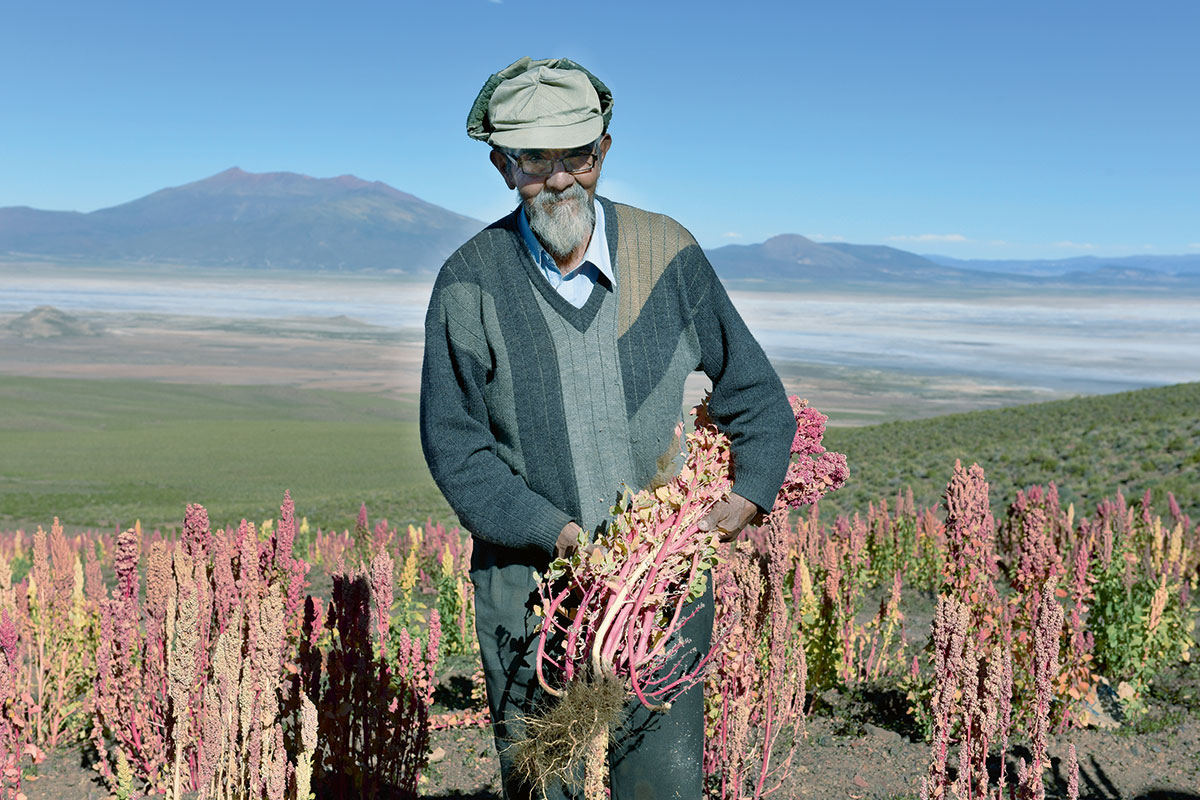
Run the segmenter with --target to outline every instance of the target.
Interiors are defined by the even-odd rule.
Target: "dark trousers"
[[[521,719],[548,698],[537,682],[534,664],[540,619],[532,608],[539,601],[532,566],[499,557],[475,564],[470,574],[475,587],[476,627],[506,800],[529,800],[538,796],[515,777],[508,747],[522,733]],[[702,762],[704,737],[703,684],[698,684],[676,699],[668,712],[651,712],[634,699],[627,706],[624,722],[610,743],[609,762],[612,800],[700,800],[703,796]],[[698,610],[683,628],[685,660],[692,665],[710,646],[714,616],[711,578],[705,595],[697,602]],[[543,800],[564,800],[575,797],[566,787],[556,786],[549,791]]]

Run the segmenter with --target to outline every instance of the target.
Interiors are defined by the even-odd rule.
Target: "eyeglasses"
[[[593,144],[590,150],[573,152],[558,158],[552,158],[540,152],[536,151],[514,155],[506,151],[500,150],[506,157],[515,163],[522,172],[531,177],[546,177],[554,173],[556,164],[561,164],[564,171],[573,174],[585,173],[594,168],[597,158],[596,146]]]

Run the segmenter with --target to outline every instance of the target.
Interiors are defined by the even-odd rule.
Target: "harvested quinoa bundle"
[[[619,723],[625,703],[631,695],[651,710],[667,710],[674,699],[703,679],[722,636],[714,636],[713,647],[695,659],[683,659],[688,642],[677,634],[696,609],[685,613],[686,606],[705,594],[709,573],[718,559],[718,531],[700,531],[699,522],[732,491],[733,480],[730,441],[709,419],[703,403],[695,409],[695,428],[685,439],[686,463],[677,475],[662,486],[626,493],[614,508],[612,520],[593,542],[569,557],[556,559],[539,579],[541,625],[535,663],[540,685],[558,700],[543,713],[526,720],[524,739],[515,743],[516,768],[532,783],[544,787],[553,779],[574,783],[582,761],[586,797],[603,797],[603,772],[609,736]],[[846,481],[845,456],[826,452],[820,443],[826,417],[795,396],[790,400],[798,424],[791,451],[799,457],[791,466],[775,507],[807,504]]]

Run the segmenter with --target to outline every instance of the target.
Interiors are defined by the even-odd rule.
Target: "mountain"
[[[101,335],[102,329],[90,323],[77,318],[51,306],[39,306],[10,321],[6,327],[20,337],[27,339],[36,339]]]
[[[1177,276],[1194,275],[1200,274],[1200,254],[1168,255],[1137,255],[1113,257],[1084,256],[1053,260],[967,260],[931,254],[923,257],[940,265],[980,271],[1047,276],[1065,275],[1071,273],[1087,273],[1111,267],[1124,267]]]
[[[201,181],[165,189],[124,204],[88,213],[45,211],[23,207],[0,208],[0,255],[11,258],[31,255],[48,259],[159,263],[201,266],[344,270],[372,269],[411,273],[435,270],[454,249],[483,227],[481,222],[443,209],[380,182],[370,182],[348,175],[323,180],[288,172],[253,174],[235,167]]]
[[[725,280],[782,281],[838,286],[870,285],[902,283],[952,285],[999,285],[1011,282],[1002,276],[942,265],[916,254],[886,246],[839,243],[821,244],[796,234],[782,234],[757,245],[727,245],[706,252],[718,274]]]
[[[827,289],[879,288],[890,287],[910,290],[955,289],[1036,291],[1064,289],[1174,291],[1193,293],[1200,289],[1200,256],[1131,257],[1127,259],[1098,259],[1093,257],[1041,262],[982,262],[916,254],[888,246],[841,243],[818,243],[797,234],[783,234],[756,245],[728,245],[705,252],[723,281],[769,282],[818,286]]]

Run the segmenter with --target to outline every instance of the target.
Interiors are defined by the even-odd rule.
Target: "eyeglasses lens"
[[[575,174],[589,171],[595,164],[595,153],[572,153],[560,159],[554,159],[537,156],[521,156],[516,159],[518,165],[522,171],[531,176],[547,176],[553,173],[555,164],[561,162],[565,171]]]
[[[594,164],[595,158],[594,154],[590,153],[568,155],[563,160],[564,167],[569,173],[582,172],[590,170]]]

